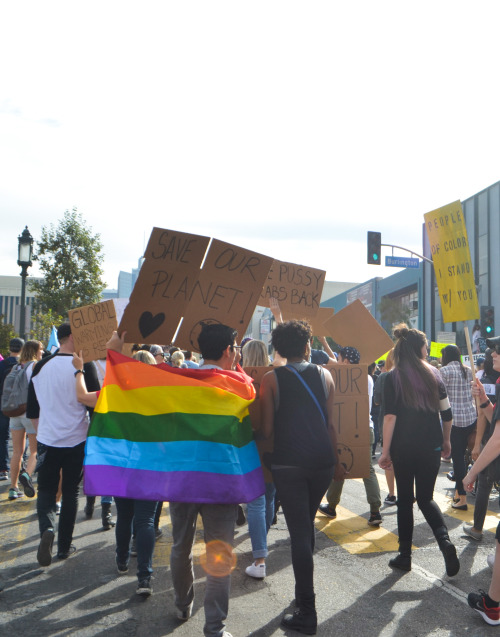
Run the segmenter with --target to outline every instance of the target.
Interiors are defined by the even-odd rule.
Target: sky
[[[26,225],[36,241],[43,226],[57,225],[65,210],[76,207],[92,231],[99,234],[104,246],[104,281],[115,289],[119,271],[135,268],[154,226],[214,237],[282,260],[327,270],[327,281],[362,281],[399,272],[396,268],[366,265],[366,231],[381,231],[383,242],[421,252],[423,214],[453,201],[464,200],[500,180],[499,56],[500,3],[493,2],[309,1],[211,1],[77,2],[0,2],[0,210],[1,228],[0,275],[17,275],[17,238]],[[37,275],[36,263],[28,274]]]

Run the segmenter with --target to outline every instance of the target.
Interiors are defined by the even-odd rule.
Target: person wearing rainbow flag
[[[205,620],[204,633],[206,637],[232,637],[225,629],[224,621],[228,613],[233,542],[237,515],[237,504],[226,504],[170,502],[170,514],[172,522],[173,545],[171,555],[171,567],[178,618],[185,621],[190,618],[194,599],[194,578],[192,552],[198,515],[202,515],[207,553],[206,567],[207,579],[204,604],[205,612]],[[240,349],[236,344],[237,331],[227,326],[219,324],[209,325],[204,324],[198,338],[198,343],[204,363],[199,369],[233,370],[240,359]],[[225,566],[226,572],[217,572],[212,568],[217,562]]]

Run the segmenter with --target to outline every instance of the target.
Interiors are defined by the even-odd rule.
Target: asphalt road
[[[496,628],[485,625],[478,614],[469,609],[466,600],[468,591],[488,588],[490,576],[485,557],[494,550],[494,532],[499,516],[498,493],[492,494],[483,542],[477,543],[462,534],[462,523],[472,518],[474,498],[469,496],[469,511],[453,512],[449,506],[453,485],[445,477],[450,465],[443,464],[434,496],[445,513],[451,536],[456,545],[461,562],[461,571],[455,578],[446,578],[442,557],[427,524],[415,505],[415,524],[413,566],[411,573],[394,572],[387,565],[397,545],[396,507],[384,507],[382,528],[376,530],[367,525],[368,510],[362,481],[347,480],[337,520],[331,520],[318,514],[315,571],[318,617],[318,635],[351,637],[396,636],[400,637],[423,636],[443,637],[467,635],[473,637],[493,634]],[[146,637],[203,635],[204,614],[203,610],[204,574],[197,557],[204,551],[201,535],[195,548],[196,578],[194,615],[186,624],[176,620],[169,566],[171,531],[167,505],[160,520],[163,533],[155,548],[153,595],[144,601],[135,594],[136,580],[133,567],[125,577],[116,573],[114,558],[114,532],[101,530],[99,505],[92,521],[84,520],[82,496],[74,539],[78,552],[66,561],[56,561],[48,568],[41,568],[35,559],[39,540],[35,501],[24,498],[10,503],[7,498],[8,482],[0,484],[0,586],[0,634],[25,637],[64,636],[75,635],[80,637],[100,635]],[[254,580],[245,575],[245,567],[251,563],[251,549],[247,526],[238,527],[235,542],[237,564],[234,571],[227,629],[234,637],[298,635],[280,628],[280,620],[295,594],[288,535],[283,515],[279,514],[277,523],[269,532],[269,553],[266,579]],[[378,470],[383,496],[387,494],[383,472]]]

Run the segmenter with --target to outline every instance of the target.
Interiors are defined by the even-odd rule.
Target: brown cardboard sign
[[[237,330],[240,336],[243,336],[259,300],[259,296],[272,263],[272,258],[213,238],[201,271],[189,295],[189,303],[183,315],[183,320],[175,341],[179,346],[192,351],[198,351],[197,339],[203,323],[222,323],[230,326]]]
[[[335,342],[344,347],[350,346],[357,348],[360,353],[362,363],[370,364],[394,346],[393,341],[359,299],[358,299],[341,310],[325,322],[325,327]]]
[[[210,238],[154,227],[145,254],[145,259],[119,327],[120,332],[127,331],[127,342],[167,344],[171,343],[184,312],[189,302],[200,273],[200,269]]]
[[[324,323],[330,318],[334,315],[334,308],[326,308],[320,307],[316,316],[310,317],[307,319],[310,324],[312,329],[313,335],[318,337],[322,336],[329,335],[329,330],[325,327]]]
[[[69,310],[68,315],[74,342],[74,347],[76,352],[83,351],[83,356],[84,362],[87,362],[106,358],[106,344],[112,335],[113,331],[117,329],[117,318],[114,304],[112,300],[108,300],[103,302]]]
[[[283,317],[286,320],[294,318],[298,319],[303,318],[313,317],[317,314],[321,300],[321,296],[326,275],[325,271],[291,263],[274,260],[268,276],[263,287],[259,302],[260,306],[269,306],[269,298],[274,297],[278,300]]]
[[[334,416],[334,425],[337,437],[339,456],[340,462],[344,464],[349,473],[348,478],[365,478],[369,476],[370,442],[370,425],[367,365],[336,364],[332,363],[324,367],[332,374],[335,385]]]

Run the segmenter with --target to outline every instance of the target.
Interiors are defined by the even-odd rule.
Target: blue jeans
[[[136,531],[137,565],[137,576],[139,581],[151,576],[153,572],[152,562],[155,540],[154,520],[157,505],[157,501],[137,500],[115,497],[115,503],[117,511],[116,532],[116,552],[117,562],[128,563],[130,555],[130,543],[132,535],[132,525],[134,524]]]
[[[262,558],[266,558],[268,554],[267,545],[267,534],[272,522],[274,515],[274,504],[275,488],[273,483],[266,483],[266,493],[247,504],[247,518],[250,537],[252,545],[252,554],[255,559]]]
[[[9,425],[10,419],[0,412],[0,471],[9,471],[8,441],[9,439]]]

